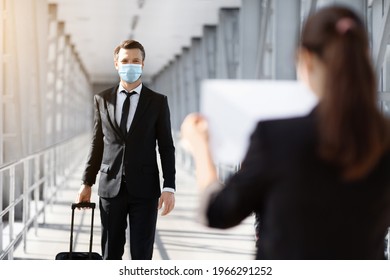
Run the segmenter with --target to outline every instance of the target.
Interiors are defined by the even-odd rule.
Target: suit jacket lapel
[[[146,109],[150,101],[151,97],[151,95],[148,90],[145,86],[143,86],[141,91],[139,100],[134,117],[132,122],[127,136],[129,136],[133,131],[136,125],[137,125]]]
[[[109,121],[114,131],[115,131],[120,137],[121,135],[120,129],[116,121],[115,115],[116,101],[117,92],[118,86],[117,86],[113,88],[113,89],[106,97],[107,110],[109,119]]]

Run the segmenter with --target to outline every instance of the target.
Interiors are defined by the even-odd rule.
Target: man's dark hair
[[[138,49],[141,51],[142,55],[142,59],[145,60],[145,52],[144,48],[140,42],[133,40],[125,40],[119,45],[115,48],[114,53],[114,60],[116,61],[118,58],[118,54],[121,48],[122,49]]]

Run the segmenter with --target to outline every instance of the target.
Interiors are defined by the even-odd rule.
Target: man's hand
[[[80,189],[79,190],[78,195],[76,199],[76,203],[85,202],[90,202],[91,196],[91,186],[87,185],[81,185]]]
[[[158,209],[161,209],[164,204],[164,208],[161,214],[163,216],[167,215],[168,214],[174,209],[175,203],[175,198],[174,193],[166,191],[163,191],[160,198],[159,199]]]

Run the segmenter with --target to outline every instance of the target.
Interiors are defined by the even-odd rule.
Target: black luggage
[[[81,203],[72,203],[71,230],[70,239],[69,252],[61,252],[56,255],[55,259],[58,260],[102,260],[100,253],[92,252],[93,236],[94,216],[94,212],[96,205],[95,203],[89,203],[83,202]],[[73,252],[73,238],[74,218],[74,214],[75,208],[92,208],[91,221],[90,241],[89,246],[89,252]]]

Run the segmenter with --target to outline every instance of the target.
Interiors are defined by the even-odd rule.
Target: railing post
[[[27,226],[29,214],[29,189],[28,191],[29,185],[29,177],[30,171],[29,160],[25,160],[23,163],[23,171],[24,176],[23,185],[23,214],[22,218],[23,228],[23,247],[24,251],[26,251],[27,235]]]
[[[48,193],[49,191],[49,185],[50,175],[48,171],[49,169],[49,156],[46,152],[43,156],[43,168],[44,172],[43,174],[44,178],[43,187],[43,194],[44,212],[44,221],[45,219],[45,215],[46,209],[48,205],[47,197],[49,197]]]
[[[55,171],[56,166],[55,155],[55,149],[52,149],[50,153],[50,172],[50,184],[51,193],[53,193],[53,188],[54,190],[56,182]],[[51,199],[50,204],[52,204],[51,201],[52,201]]]
[[[10,185],[9,198],[9,202],[10,204],[14,202],[15,200],[15,166],[12,166],[9,171],[10,175]],[[10,208],[9,213],[9,242],[12,243],[14,235],[14,230],[15,210],[15,205]],[[12,247],[8,255],[9,259],[13,259],[13,249]]]
[[[38,220],[40,193],[39,183],[40,179],[40,168],[39,170],[40,162],[40,156],[36,156],[34,160],[34,167],[35,165],[34,172],[34,178],[33,183],[34,185],[37,184],[35,187],[34,192],[35,210],[34,219],[34,225],[35,235],[37,235],[38,227],[38,223],[37,218]],[[45,205],[41,206],[44,207],[44,206]]]
[[[0,216],[0,252],[4,251],[3,250],[3,231],[4,229],[3,218],[4,217]],[[0,203],[0,210],[4,209],[3,208],[3,201],[2,197],[3,191],[3,184],[4,178],[3,180],[4,175],[2,171],[0,174],[0,198],[1,196]]]

